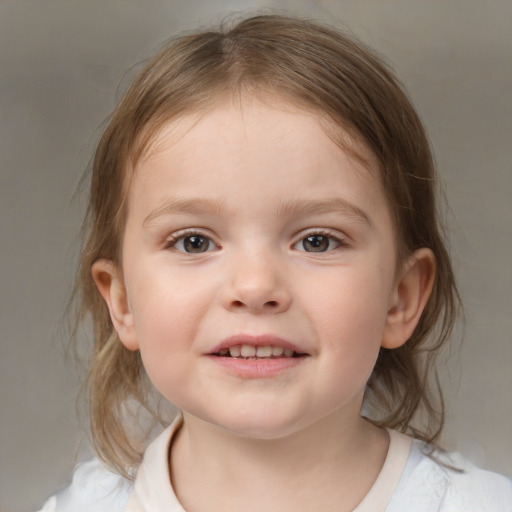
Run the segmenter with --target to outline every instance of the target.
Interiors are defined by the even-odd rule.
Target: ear
[[[133,315],[130,309],[123,277],[121,272],[117,266],[111,260],[101,259],[94,262],[92,266],[92,276],[99,291],[107,305],[113,325],[123,345],[130,350],[134,351],[139,349],[139,346],[134,327]]]
[[[390,303],[383,339],[380,346],[391,349],[400,347],[410,338],[420,319],[432,291],[435,275],[435,257],[431,249],[423,248],[414,252],[407,260],[401,270],[394,288]]]

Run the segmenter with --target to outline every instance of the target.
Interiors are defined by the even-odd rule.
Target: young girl
[[[459,305],[449,258],[436,219],[434,168],[427,138],[419,119],[395,77],[371,51],[330,28],[306,21],[273,16],[246,19],[230,29],[192,34],[172,41],[141,73],[115,111],[96,151],[79,280],[83,315],[93,316],[95,346],[89,381],[92,433],[99,459],[79,466],[70,487],[48,501],[43,511],[267,511],[355,511],[359,512],[512,511],[512,488],[504,477],[475,468],[459,456],[446,454],[434,445],[443,424],[442,398],[436,385],[434,359],[450,335]],[[135,402],[151,410],[154,399],[153,387],[180,411],[177,417],[147,448]]]

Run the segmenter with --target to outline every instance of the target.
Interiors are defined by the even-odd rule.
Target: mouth
[[[238,344],[222,348],[218,352],[210,354],[214,356],[230,358],[255,360],[262,359],[270,359],[293,358],[303,357],[308,354],[298,352],[291,348],[285,347],[278,345],[261,345],[257,346],[249,344]]]
[[[216,363],[219,367],[238,378],[245,380],[252,379],[267,379],[283,375],[297,368],[302,367],[310,354],[304,352],[295,345],[283,339],[273,335],[260,335],[256,336],[243,334],[228,337],[207,354],[212,362]]]
[[[251,360],[267,360],[280,359],[301,358],[309,355],[293,344],[283,339],[273,335],[263,335],[255,336],[242,334],[230,337],[226,339],[211,351],[209,355],[222,358],[242,359]]]

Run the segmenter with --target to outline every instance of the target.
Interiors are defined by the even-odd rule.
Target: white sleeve
[[[99,460],[95,459],[79,465],[75,471],[71,485],[47,501],[39,512],[123,512],[133,488],[133,483],[105,468]]]
[[[440,512],[463,512],[467,511],[490,512],[512,512],[512,482],[505,477],[489,471],[474,469],[461,474],[454,475],[451,479],[443,505]]]
[[[429,451],[422,442],[414,441],[408,461],[399,483],[386,512],[512,512],[512,482],[507,478],[499,474],[477,468],[458,454],[434,452],[434,456],[428,456]]]

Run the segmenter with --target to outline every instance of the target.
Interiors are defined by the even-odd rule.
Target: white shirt
[[[353,512],[512,512],[512,482],[498,474],[478,469],[458,455],[435,453],[428,457],[428,445],[397,432],[389,430],[390,442],[387,456],[381,472],[367,495]],[[40,512],[185,512],[172,488],[168,465],[168,456],[170,444],[182,421],[180,417],[150,444],[145,453],[134,482],[129,481],[105,468],[97,459],[81,465],[76,469],[71,486],[48,500]],[[449,466],[457,467],[460,471],[449,469]]]

